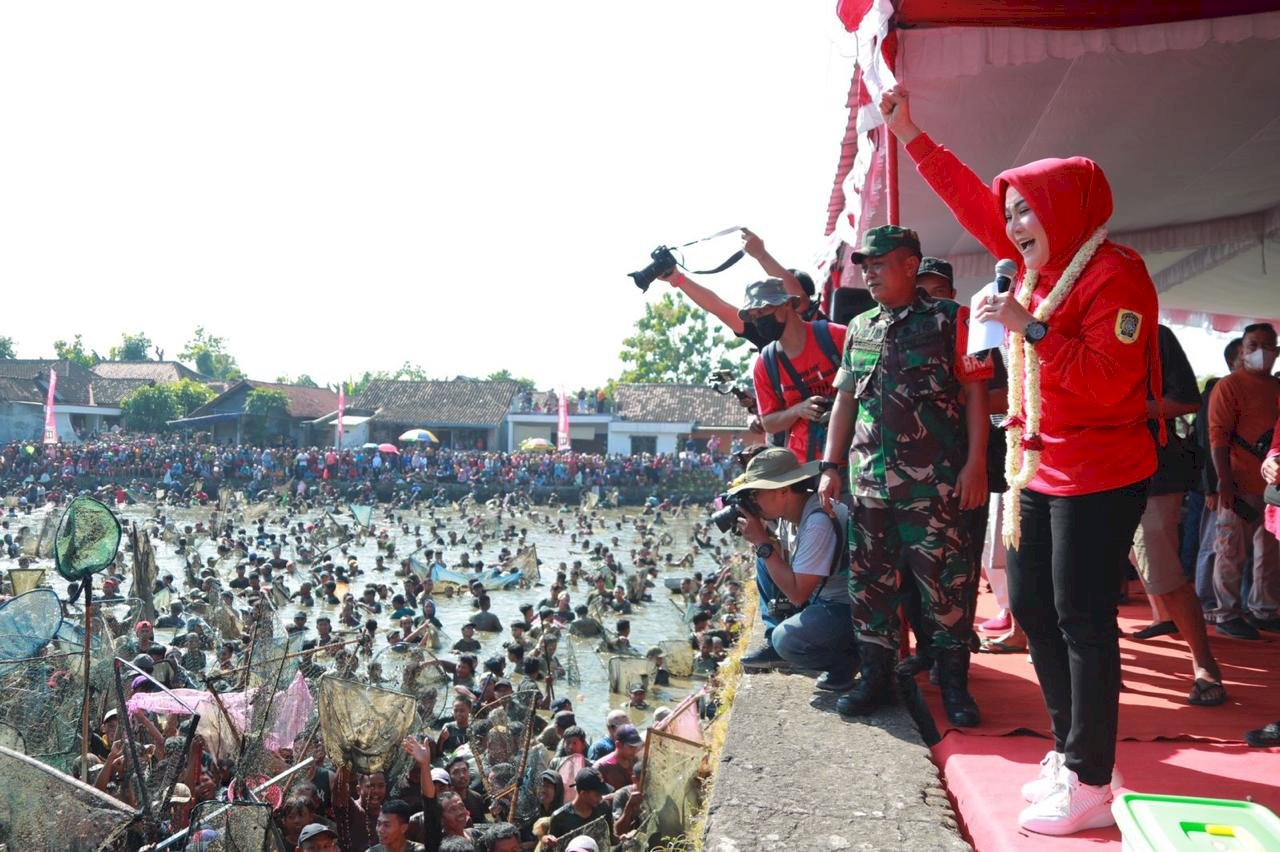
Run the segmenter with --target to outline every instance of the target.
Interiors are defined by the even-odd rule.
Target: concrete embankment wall
[[[952,807],[928,751],[906,710],[895,705],[862,720],[845,720],[835,712],[835,696],[814,689],[811,675],[760,673],[744,675],[735,697],[711,797],[702,848],[707,852],[737,852],[741,850],[884,850],[888,852],[960,852],[971,848],[960,834]]]

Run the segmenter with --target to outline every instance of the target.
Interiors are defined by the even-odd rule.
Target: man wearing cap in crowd
[[[593,766],[608,785],[616,789],[635,783],[634,768],[644,741],[637,728],[629,723],[618,727],[614,734],[615,747],[612,752],[596,761]]]
[[[336,831],[321,823],[311,823],[304,827],[299,834],[299,841],[296,852],[342,852],[341,848],[338,843],[338,835]]]
[[[845,342],[846,327],[820,320],[806,323],[798,309],[798,300],[787,292],[780,280],[771,278],[748,285],[740,316],[753,324],[759,334],[768,341],[752,368],[758,411],[766,432],[775,437],[770,440],[789,448],[801,463],[821,458],[834,390],[834,382],[839,365],[839,353]],[[761,559],[756,560],[756,577],[760,601],[776,599],[779,593]],[[745,664],[763,667],[784,665],[771,645],[767,644],[742,659]],[[780,620],[761,608],[767,640]]]
[[[610,842],[613,840],[613,816],[612,809],[604,800],[604,796],[613,793],[613,788],[605,782],[598,770],[593,767],[586,767],[579,771],[575,777],[576,796],[573,801],[563,806],[554,813],[551,818],[547,843],[554,844],[561,837],[603,816],[610,828]]]
[[[858,635],[861,679],[855,688],[837,701],[837,709],[845,715],[863,715],[890,700],[892,675],[899,638],[900,576],[908,572],[920,590],[925,620],[930,623],[947,716],[956,725],[977,725],[978,708],[967,690],[970,632],[968,595],[975,584],[959,536],[962,511],[975,508],[987,498],[985,451],[989,424],[986,391],[992,368],[969,370],[965,361],[967,335],[954,301],[930,299],[917,290],[916,279],[922,257],[917,233],[897,225],[870,229],[852,258],[859,265],[877,306],[851,320],[836,385],[837,393],[821,467],[823,472],[819,491],[826,505],[834,504],[842,488],[838,465],[848,457],[853,494],[851,595],[854,625]]]
[[[801,465],[792,453],[772,447],[755,455],[727,492],[740,498],[739,508],[744,518],[738,522],[744,539],[754,546],[757,558],[763,561],[778,592],[777,598],[762,602],[779,621],[768,641],[776,654],[795,667],[825,672],[816,683],[819,688],[836,691],[851,688],[857,652],[853,633],[849,589],[849,551],[846,541],[848,508],[834,500],[828,513],[816,492],[819,470],[817,461]],[[765,525],[771,521],[784,521],[789,545],[784,546]],[[744,657],[743,669],[753,668]]]

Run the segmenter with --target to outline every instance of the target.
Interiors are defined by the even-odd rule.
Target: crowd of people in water
[[[426,499],[404,510],[394,504],[362,506],[290,487],[255,498],[223,488],[219,497],[176,487],[135,493],[128,485],[140,477],[175,483],[251,469],[303,483],[317,479],[332,456],[361,466],[359,476],[371,476],[370,454],[207,447],[168,438],[111,439],[26,452],[21,443],[3,449],[5,568],[41,566],[40,516],[57,517],[88,476],[98,498],[135,522],[115,563],[99,576],[92,606],[126,670],[123,703],[95,696],[87,769],[76,762],[70,770],[131,808],[142,808],[134,777],[145,778],[156,820],[134,825],[123,848],[147,848],[186,829],[191,848],[221,848],[239,828],[206,815],[211,803],[257,798],[270,804],[272,828],[289,850],[568,850],[651,847],[674,836],[655,799],[641,773],[650,730],[666,723],[696,731],[716,717],[722,667],[744,624],[742,582],[752,568],[695,508],[657,501],[635,510],[605,509],[590,491],[582,506],[537,506],[520,490],[489,501]],[[256,730],[265,753],[254,751],[252,721],[236,738],[217,737],[216,710],[198,724],[169,697],[217,693],[229,707],[246,695],[253,721],[259,696],[294,694],[293,677],[322,705],[332,680],[358,685],[372,705],[387,695],[414,696],[414,719],[402,731],[375,714],[364,721],[397,739],[372,765],[315,718],[287,718],[299,705],[280,699]],[[526,469],[549,462],[577,469],[664,470],[673,460],[516,456],[435,452],[431,462]],[[51,684],[73,678],[74,665],[51,653],[45,664],[14,676]],[[584,687],[584,655],[599,654],[609,686]],[[539,560],[533,539],[561,541],[566,560]],[[78,621],[74,583],[61,602],[68,621]],[[255,787],[308,758],[312,761],[285,781]],[[0,719],[31,711],[10,701]],[[268,734],[287,729],[296,736],[273,742]],[[691,778],[707,772],[699,752]],[[157,799],[166,778],[178,781]]]

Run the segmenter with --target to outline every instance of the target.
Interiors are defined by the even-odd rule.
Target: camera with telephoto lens
[[[752,500],[745,493],[730,494],[726,492],[718,496],[722,507],[712,514],[710,519],[722,533],[732,532],[737,533],[736,526],[737,522],[744,517],[742,510],[744,508],[751,514],[759,516],[759,511]]]
[[[635,284],[641,291],[646,292],[651,284],[657,277],[668,274],[676,267],[676,260],[670,249],[665,246],[659,246],[650,255],[651,263],[643,269],[629,274]]]

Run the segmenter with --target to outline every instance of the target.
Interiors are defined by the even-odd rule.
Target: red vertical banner
[[[343,422],[345,411],[345,383],[340,383],[338,402],[337,427],[337,448],[340,452],[342,448],[343,431],[344,429]]]
[[[47,445],[58,443],[55,410],[55,398],[57,378],[55,370],[51,369],[50,374],[47,398],[45,409],[45,421],[43,443]]]
[[[558,451],[569,451],[571,447],[570,431],[568,407],[568,396],[563,386],[559,391],[557,447]]]

